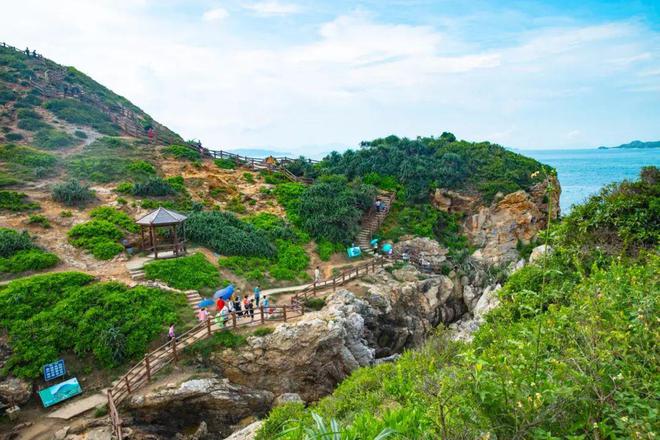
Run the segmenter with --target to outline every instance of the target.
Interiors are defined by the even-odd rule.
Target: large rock
[[[471,212],[479,201],[478,197],[470,195],[466,195],[447,189],[439,188],[432,194],[431,201],[436,208],[446,212],[455,213],[462,213]]]
[[[258,432],[263,424],[263,421],[257,421],[234,433],[224,440],[251,440],[255,439]]]
[[[322,312],[306,314],[299,322],[279,325],[272,334],[257,338],[249,338],[246,346],[236,350],[228,350],[214,355],[212,359],[228,378],[233,382],[268,390],[276,394],[297,393],[306,401],[316,400],[332,391],[335,385],[358,367],[369,365],[375,357],[375,350],[368,345],[364,337],[365,329],[365,316],[370,314],[368,303],[356,298],[349,291],[342,290],[328,298],[326,307]]]
[[[393,250],[395,254],[400,255],[406,253],[417,258],[415,260],[424,260],[428,262],[431,270],[439,271],[445,261],[448,250],[442,246],[437,241],[424,237],[418,237],[400,241],[393,246]]]
[[[532,251],[528,260],[532,263],[537,261],[541,259],[543,256],[551,254],[553,252],[553,248],[551,246],[547,245],[542,245],[535,247]]]
[[[152,431],[160,431],[161,434],[184,430],[192,426],[199,426],[200,422],[205,422],[209,432],[219,433],[225,436],[231,434],[231,426],[250,416],[264,416],[269,410],[275,397],[270,391],[261,390],[254,386],[250,387],[233,384],[227,379],[204,378],[185,381],[177,386],[133,396],[128,400],[127,407],[136,424],[149,424]]]
[[[10,377],[0,381],[0,407],[5,406],[22,405],[30,399],[32,392],[32,384],[21,379],[13,377]]]

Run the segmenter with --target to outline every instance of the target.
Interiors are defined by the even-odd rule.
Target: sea
[[[568,213],[572,205],[581,203],[590,196],[599,192],[602,187],[610,183],[625,180],[623,179],[634,180],[639,176],[640,169],[644,166],[652,165],[660,167],[660,149],[588,149],[566,150],[530,150],[516,149],[516,152],[533,158],[556,169],[562,190],[560,200],[560,206],[562,214]]]

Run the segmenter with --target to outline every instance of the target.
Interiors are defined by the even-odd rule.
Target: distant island
[[[601,146],[597,149],[643,149],[656,148],[660,148],[660,141],[654,141],[644,142],[636,140],[627,144],[623,144],[615,147],[609,147]]]

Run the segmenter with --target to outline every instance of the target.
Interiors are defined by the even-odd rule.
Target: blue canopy
[[[214,304],[214,301],[210,299],[206,298],[204,299],[198,303],[198,307],[200,307],[201,308],[210,306]]]
[[[347,251],[348,257],[352,258],[353,257],[357,257],[361,255],[361,250],[360,248],[356,246],[357,247],[351,247],[347,249]]]
[[[213,296],[214,299],[223,298],[221,299],[226,300],[228,299],[233,295],[234,291],[234,286],[235,285],[231,284],[226,287],[215,292]]]
[[[392,250],[392,244],[388,243],[387,243],[382,246],[382,250],[385,252],[390,252],[388,251]]]
[[[371,240],[370,243],[373,246],[378,244],[379,240],[378,238],[375,238]]]

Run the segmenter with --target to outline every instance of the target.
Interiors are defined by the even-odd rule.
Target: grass
[[[74,99],[66,98],[64,99],[54,99],[45,103],[44,107],[49,110],[59,118],[71,123],[90,126],[104,134],[113,136],[120,134],[119,127],[115,125],[109,117],[94,106],[84,103]]]
[[[53,129],[42,129],[37,132],[34,137],[34,143],[39,147],[51,150],[53,150],[71,147],[79,143],[79,141],[76,137],[72,136],[65,132]]]
[[[237,348],[246,344],[247,338],[244,336],[227,331],[222,331],[214,333],[211,337],[196,342],[184,349],[184,352],[192,356],[208,359],[214,352],[229,348]]]
[[[16,179],[20,181],[30,181],[49,176],[53,174],[59,160],[53,155],[30,147],[11,144],[0,145],[0,161],[5,167],[4,175],[6,179]]]
[[[172,145],[162,149],[162,153],[167,156],[171,156],[179,159],[183,159],[191,161],[197,161],[201,159],[200,153],[193,149],[186,146],[180,145]]]
[[[193,289],[198,290],[204,288],[215,288],[220,287],[223,283],[219,275],[218,269],[212,264],[200,252],[190,256],[173,259],[159,260],[148,263],[144,268],[146,278],[152,280],[159,280],[174,288],[185,290]]]

